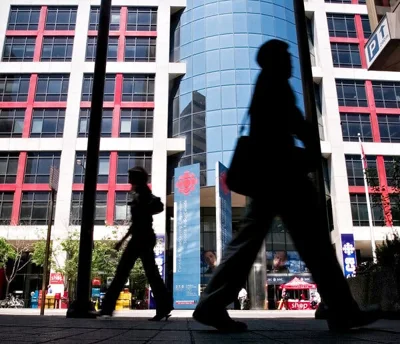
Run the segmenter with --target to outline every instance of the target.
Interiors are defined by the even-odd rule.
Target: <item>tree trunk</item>
[[[10,282],[8,281],[6,281],[6,293],[5,294],[7,298],[9,294],[9,292]]]

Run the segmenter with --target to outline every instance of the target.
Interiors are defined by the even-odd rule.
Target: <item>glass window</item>
[[[399,226],[400,224],[400,198],[398,194],[390,194],[389,196],[391,211],[392,219],[394,227],[395,226]]]
[[[122,101],[128,102],[143,101],[151,102],[154,101],[154,86],[155,80],[154,75],[143,75],[140,74],[136,75],[124,75],[123,84]]]
[[[365,88],[365,81],[341,80],[336,80],[336,86],[339,104],[339,106],[360,107],[367,107],[368,105]]]
[[[7,29],[10,30],[37,30],[39,21],[40,13],[41,8],[37,6],[38,7],[22,6],[11,6],[11,10],[10,10]]]
[[[346,165],[347,169],[348,181],[349,186],[364,186],[364,179],[362,163],[360,155],[346,155]],[[367,156],[367,167],[371,172],[371,176],[373,176],[373,180],[371,182],[371,186],[379,186],[379,181],[377,173],[377,166],[376,157],[371,156]]]
[[[3,61],[7,62],[18,61],[33,61],[34,53],[36,38],[34,37],[6,37],[4,45],[3,54]]]
[[[368,215],[368,211],[365,194],[351,194],[350,196],[353,224],[355,226],[369,226]],[[372,210],[372,218],[374,226],[384,226],[384,218],[382,206],[380,199],[380,194],[376,195],[370,195],[371,200],[370,202]]]
[[[125,61],[140,62],[154,62],[156,57],[156,38],[142,37],[126,37],[125,56]]]
[[[157,31],[157,8],[133,7],[128,7],[127,30],[130,31]]]
[[[361,62],[358,44],[338,43],[331,43],[331,49],[332,53],[333,63],[335,67],[350,68],[361,68]]]
[[[400,185],[398,185],[399,179],[400,166],[400,162],[399,157],[393,157],[385,156],[384,159],[385,168],[387,181],[387,186],[394,187],[395,189],[399,189]]]
[[[98,26],[100,13],[100,8],[97,6],[92,6],[91,8],[89,24],[89,30],[93,31],[97,31],[98,30]],[[118,31],[120,26],[120,14],[121,8],[119,7],[112,7],[111,11],[110,24],[110,31]]]
[[[89,130],[90,116],[90,109],[81,109],[80,112],[78,131],[78,137],[88,137]],[[101,132],[101,137],[111,137],[112,129],[113,109],[103,109],[102,123]]]
[[[65,116],[65,109],[34,109],[33,114],[32,124],[31,131],[31,137],[62,137],[63,135],[64,124]]]
[[[109,37],[108,43],[108,47],[107,60],[110,61],[117,61],[118,49],[118,37]],[[88,39],[86,51],[86,61],[95,61],[97,44],[97,37],[88,37]]]
[[[50,192],[23,192],[22,195],[20,215],[20,225],[44,225],[48,223],[48,216],[50,201]]]
[[[25,115],[25,109],[0,109],[0,137],[21,137],[23,132]]]
[[[369,19],[367,15],[361,15],[362,25],[364,34],[364,38],[367,39],[370,37],[371,33],[371,29]],[[363,3],[365,3],[365,0],[364,1]]]
[[[400,142],[400,116],[398,115],[378,115],[378,121],[380,133],[381,142],[385,142],[398,143]]]
[[[76,19],[77,11],[77,7],[48,7],[47,13],[46,24],[45,26],[46,30],[75,30]]]
[[[96,191],[96,203],[95,216],[94,225],[105,225],[106,218],[107,202],[107,192]],[[72,194],[71,210],[70,223],[72,225],[77,225],[81,223],[82,210],[83,202],[83,192],[79,191],[74,191]]]
[[[4,74],[0,76],[0,101],[5,102],[23,102],[27,100],[29,88],[30,76],[28,75],[18,75]]]
[[[115,211],[115,213],[114,224],[119,225],[125,225],[129,223],[130,219],[130,208],[128,204],[128,202],[130,202],[132,193],[128,192],[116,192]]]
[[[120,137],[144,137],[148,138],[153,136],[153,109],[122,109],[121,112]]]
[[[354,15],[342,14],[332,14],[328,13],[327,15],[329,34],[332,37],[352,37],[356,38],[357,34],[355,24]]]
[[[19,153],[7,153],[4,152],[0,153],[0,184],[13,184],[17,181],[16,180],[18,165]]]
[[[371,125],[370,118],[369,114],[351,113],[341,113],[341,124],[342,130],[343,140],[346,141],[358,142],[358,134],[360,134],[362,141],[367,142],[371,142],[373,141]]]
[[[373,81],[372,83],[375,100],[375,104],[377,108],[400,108],[400,82],[391,82]]]
[[[11,219],[13,203],[14,194],[11,192],[0,192],[0,213],[1,225],[6,225],[10,223]]]
[[[59,168],[60,160],[60,153],[48,152],[28,152],[27,164],[26,164],[24,180],[25,183],[44,184],[49,183],[50,173],[51,167]]]
[[[35,100],[37,101],[58,102],[67,100],[68,95],[69,75],[60,75],[52,74],[50,75],[39,75],[38,79]]]
[[[117,177],[117,184],[128,184],[128,169],[138,166],[145,168],[149,175],[149,183],[151,183],[152,161],[152,152],[132,152],[126,153],[122,152],[118,152]]]
[[[71,61],[74,41],[74,37],[44,37],[42,49],[41,61]]]
[[[84,183],[86,163],[86,152],[77,152],[76,155],[74,174],[74,183],[80,184]],[[99,167],[98,178],[97,182],[100,184],[106,184],[108,183],[110,152],[101,152],[99,158]]]
[[[107,75],[106,77],[105,84],[104,97],[104,101],[114,101],[115,88],[115,84],[116,76],[114,75]],[[91,101],[92,96],[93,84],[93,75],[85,74],[84,77],[83,81],[82,96],[82,101]]]

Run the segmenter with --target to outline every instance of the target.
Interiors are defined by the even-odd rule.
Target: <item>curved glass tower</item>
[[[172,113],[172,136],[185,136],[187,144],[185,152],[179,162],[179,166],[200,163],[202,174],[201,182],[202,186],[214,185],[215,173],[215,163],[219,161],[228,166],[236,143],[240,126],[247,113],[253,87],[259,71],[255,58],[260,45],[271,39],[281,39],[289,44],[293,60],[293,75],[291,82],[302,108],[302,89],[300,77],[296,31],[293,9],[293,0],[277,0],[273,1],[259,0],[231,0],[227,1],[205,0],[187,0],[187,9],[178,15],[173,44],[173,61],[186,62],[187,72],[176,87]]]

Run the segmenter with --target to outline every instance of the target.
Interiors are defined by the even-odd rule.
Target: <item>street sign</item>
[[[368,41],[365,47],[365,53],[367,61],[367,68],[369,68],[383,50],[390,40],[391,38],[388,23],[386,15],[381,21]]]
[[[58,168],[51,166],[50,169],[50,174],[49,185],[51,189],[56,191],[58,190],[59,172]]]

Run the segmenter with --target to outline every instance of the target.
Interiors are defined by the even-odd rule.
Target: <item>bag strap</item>
[[[247,122],[250,123],[250,116],[248,112],[244,117],[241,124],[239,131],[239,135],[242,136],[243,136],[243,134],[246,128],[246,124]]]

